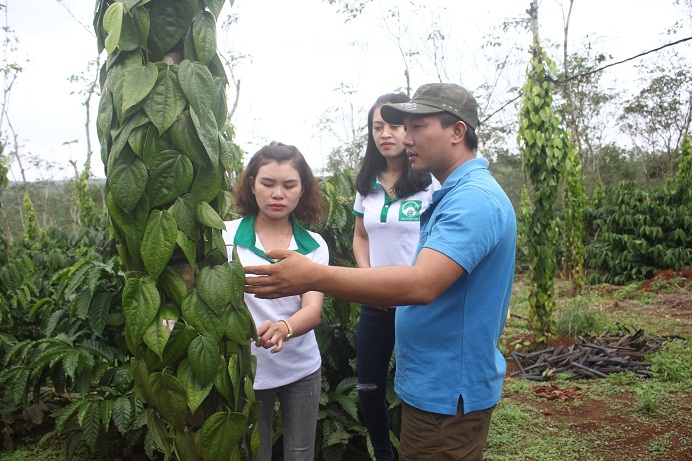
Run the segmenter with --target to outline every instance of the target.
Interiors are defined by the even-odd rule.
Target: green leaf
[[[197,254],[197,243],[186,236],[183,232],[179,230],[177,234],[176,241],[177,245],[182,249],[189,263],[193,269],[195,269],[197,261],[196,262]]]
[[[205,422],[200,431],[200,443],[205,461],[226,461],[235,446],[239,444],[242,439],[246,429],[247,423],[247,417],[241,413],[223,412],[218,412],[209,417]]]
[[[167,65],[163,64],[159,70],[156,83],[143,106],[145,112],[153,124],[157,127],[159,134],[165,132],[176,120],[186,106],[187,101],[178,83],[177,74],[177,65]]]
[[[156,414],[154,409],[147,410],[147,427],[157,448],[160,450],[169,458],[171,457],[171,452],[170,447],[171,443],[171,439],[165,424]]]
[[[202,224],[206,226],[211,228],[223,230],[225,229],[225,225],[223,221],[216,211],[212,208],[210,204],[206,202],[202,202],[197,205],[196,210],[196,219]]]
[[[190,432],[176,434],[174,441],[176,458],[182,460],[190,460],[199,461],[203,459],[197,448],[197,444],[196,441],[198,433],[193,435],[191,430]]]
[[[141,65],[141,56],[137,56],[136,52],[126,52],[120,53],[120,57],[110,69],[108,73],[107,86],[111,93],[113,106],[116,112],[117,118],[120,123],[124,122],[122,107],[123,107],[124,75],[125,68],[132,65]]]
[[[352,396],[346,395],[340,395],[336,397],[336,399],[340,405],[350,416],[356,420],[358,419],[358,406],[357,401]]]
[[[177,228],[175,220],[169,212],[154,209],[151,212],[145,229],[141,252],[144,263],[147,270],[152,277],[156,279],[168,263],[174,251],[177,237]]]
[[[169,208],[169,212],[174,216],[179,230],[181,230],[190,239],[194,241],[199,240],[199,229],[195,214],[197,200],[190,193],[178,198],[174,204]]]
[[[118,158],[108,176],[108,186],[113,198],[122,209],[129,215],[141,199],[146,189],[147,185],[148,174],[145,164],[128,148],[122,150]]]
[[[132,11],[132,9],[136,7],[140,7],[148,3],[149,3],[150,0],[122,0],[123,5],[124,4],[128,11]]]
[[[185,280],[178,270],[170,266],[166,266],[158,278],[157,282],[167,299],[173,302],[175,305],[180,306],[188,291],[187,284]]]
[[[140,5],[133,10],[134,15],[133,24],[137,39],[138,47],[147,50],[147,43],[150,27],[150,17],[148,11]]]
[[[164,417],[177,431],[184,432],[187,401],[185,390],[181,383],[173,376],[166,373],[156,372],[149,375],[149,382],[156,407]]]
[[[196,165],[207,165],[209,158],[205,149],[198,136],[191,118],[189,111],[185,111],[180,114],[170,128],[169,133],[174,149],[184,154]]]
[[[210,109],[204,110],[200,113],[195,109],[191,107],[190,113],[193,123],[210,160],[213,165],[219,164],[221,152],[220,142],[221,136],[218,131],[218,127],[213,113]]]
[[[145,24],[136,23],[136,17],[132,14],[124,14],[122,20],[122,24],[118,46],[122,51],[132,51],[138,49],[142,42],[139,37],[141,27],[146,27],[148,32],[148,16],[146,17],[147,23]],[[140,16],[140,20],[144,19],[142,14]]]
[[[228,261],[229,257],[228,256],[227,247],[223,237],[223,233],[222,229],[218,229],[212,228],[211,230],[213,247],[219,255],[213,255],[214,257],[219,259],[219,262],[215,264],[222,264]],[[214,249],[210,253],[214,253]],[[213,261],[210,258],[209,261]]]
[[[152,60],[159,61],[163,58],[163,55],[169,52],[183,37],[190,27],[193,19],[199,11],[199,8],[196,0],[180,0],[175,2],[167,1],[152,2],[149,10],[151,23],[149,38],[147,43],[152,52],[156,50]]]
[[[179,361],[187,355],[188,348],[193,339],[197,337],[199,334],[192,326],[186,325],[182,322],[178,322],[172,332],[164,351],[161,363],[161,367],[166,367]]]
[[[219,345],[216,339],[202,335],[193,340],[188,349],[188,358],[190,365],[195,377],[203,387],[211,383],[219,367],[219,361],[221,358],[219,350]]]
[[[220,265],[203,267],[197,276],[196,285],[197,291],[201,299],[215,312],[220,315],[232,301],[232,297],[229,288],[233,281],[232,269],[229,263],[225,263]]]
[[[115,134],[113,145],[109,153],[108,162],[106,170],[107,175],[112,170],[117,162],[121,151],[126,150],[131,132],[142,125],[149,123],[148,119],[144,114],[138,113],[128,119],[122,129]]]
[[[247,308],[243,309],[233,308],[227,314],[227,321],[225,327],[225,335],[231,340],[245,346],[250,338],[257,339],[257,334],[255,325],[253,319],[247,310]]]
[[[229,402],[233,402],[235,398],[233,394],[232,384],[228,373],[227,366],[224,360],[220,360],[219,363],[219,368],[216,373],[214,377],[213,383],[217,391]]]
[[[223,180],[224,171],[223,171],[218,162],[214,163],[207,163],[199,168],[191,188],[191,192],[198,202],[211,202],[219,193]]]
[[[154,161],[158,155],[158,153],[167,150],[174,150],[165,133],[163,136],[159,136],[158,131],[153,124],[148,127],[142,155],[142,159],[147,166],[150,166]]]
[[[128,396],[121,396],[114,401],[113,412],[113,420],[116,427],[121,434],[126,434],[131,431],[134,418],[134,411],[131,398]]]
[[[201,63],[188,60],[184,60],[179,64],[178,75],[179,82],[183,92],[187,98],[195,112],[202,114],[211,111],[214,95],[214,87],[213,78],[208,68]]]
[[[109,317],[113,295],[111,292],[101,291],[96,294],[91,303],[88,316],[89,325],[95,335],[101,337]]]
[[[111,92],[106,88],[104,88],[99,101],[97,120],[97,135],[99,139],[103,139],[106,135],[110,139],[110,131],[112,127],[114,110]]]
[[[162,359],[164,350],[173,329],[180,315],[178,307],[171,303],[165,303],[159,310],[157,317],[147,330],[144,335],[143,339],[145,343],[151,349]]]
[[[142,278],[132,278],[128,279],[125,285],[122,298],[123,308],[127,319],[126,328],[126,334],[131,350],[134,350],[133,346],[140,340],[153,320],[155,319],[159,309],[160,303],[160,295],[153,281],[148,277]]]
[[[214,338],[217,342],[222,338],[224,326],[223,323],[217,314],[207,306],[197,293],[197,289],[193,289],[186,296],[181,305],[182,316],[189,325],[203,335]]]
[[[100,401],[99,409],[100,415],[101,420],[104,426],[105,431],[108,432],[113,412],[114,404],[114,400],[109,399]]]
[[[205,3],[207,7],[216,18],[218,18],[221,11],[224,5],[225,1],[226,0],[205,0]]]
[[[196,379],[191,369],[189,359],[184,359],[178,367],[177,372],[178,379],[185,388],[187,396],[187,404],[193,414],[209,394],[212,388],[213,382],[210,382],[204,386]]]
[[[196,54],[193,38],[192,28],[190,28],[186,34],[184,38],[184,42],[183,46],[184,50],[183,55],[183,59],[188,60],[195,61],[199,60]]]
[[[214,78],[214,86],[215,96],[212,101],[212,109],[218,128],[222,130],[226,123],[228,115],[226,88],[226,84],[227,80],[220,78]],[[224,140],[220,140],[221,144],[228,147],[228,143]]]
[[[220,210],[219,215],[225,220],[230,220],[230,214],[233,209],[234,204],[233,201],[233,196],[231,192],[225,191],[221,191],[219,195],[218,205]],[[194,189],[194,182],[193,184],[193,191]]]
[[[147,194],[152,207],[158,206],[169,202],[183,193],[187,190],[192,182],[193,176],[193,166],[189,159],[185,156],[173,150],[165,150],[158,153],[149,166],[149,181],[147,185]]]
[[[206,65],[216,53],[217,44],[216,43],[216,20],[213,14],[206,10],[202,10],[193,21],[192,26],[192,37],[198,59],[202,64]]]
[[[116,226],[121,229],[137,244],[140,245],[144,235],[144,230],[148,219],[149,211],[149,203],[146,195],[143,196],[131,213],[128,213],[119,206],[110,192],[106,196],[106,201],[109,213]]]
[[[108,35],[105,41],[105,47],[108,54],[112,53],[118,45],[120,39],[122,27],[123,17],[125,10],[124,6],[121,2],[117,2],[110,5],[106,11],[103,18],[103,28]]]
[[[232,274],[231,282],[229,287],[231,302],[236,309],[243,309],[247,310],[247,307],[244,301],[244,293],[245,281],[246,279],[244,269],[238,255],[237,246],[233,246],[232,256],[229,264]]]
[[[233,392],[234,400],[232,403],[234,404],[234,408],[237,408],[239,399],[242,382],[242,365],[239,354],[233,354],[229,359],[227,370],[227,372],[230,378]]]
[[[149,126],[141,126],[132,130],[127,140],[128,144],[132,150],[139,159],[143,159],[143,155],[147,131]]]
[[[148,404],[153,405],[153,400],[149,386],[148,376],[149,376],[146,363],[144,360],[140,360],[135,357],[130,359],[130,365],[129,369],[135,384],[135,390],[138,394],[137,395],[144,399]]]
[[[98,438],[99,431],[100,427],[101,417],[99,409],[99,401],[90,401],[86,413],[85,411],[82,418],[79,422],[82,429],[82,437],[87,443],[89,447],[93,449]]]
[[[150,62],[145,65],[137,64],[130,65],[124,69],[123,92],[123,104],[122,109],[123,117],[127,117],[137,110],[137,105],[144,100],[154,87],[156,83],[158,75],[158,71],[157,67],[154,63]]]
[[[88,315],[89,307],[91,300],[91,294],[89,290],[84,290],[78,294],[74,301],[72,311],[71,309],[71,314],[82,320],[86,320]]]

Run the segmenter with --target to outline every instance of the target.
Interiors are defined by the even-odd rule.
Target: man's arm
[[[464,273],[464,269],[446,255],[425,247],[419,254],[413,266],[391,266],[371,268],[350,268],[317,264],[290,250],[274,250],[267,253],[267,257],[282,260],[276,264],[244,267],[246,274],[256,274],[264,277],[246,277],[246,292],[253,293],[259,298],[275,298],[299,294],[309,291],[318,291],[351,301],[374,305],[391,305],[428,304],[438,297]]]

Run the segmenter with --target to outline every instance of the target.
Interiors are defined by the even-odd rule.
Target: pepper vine
[[[544,50],[538,45],[527,70],[527,81],[523,87],[524,98],[519,113],[519,134],[517,139],[523,158],[523,166],[531,187],[529,193],[532,199],[532,205],[524,219],[524,225],[526,248],[528,252],[532,286],[529,298],[529,319],[534,332],[534,339],[539,344],[547,342],[552,333],[553,324],[554,296],[554,279],[557,267],[556,256],[559,231],[554,211],[554,205],[558,197],[566,148],[564,131],[560,128],[558,119],[552,109],[554,85],[548,77],[548,70],[555,72],[555,65],[547,56]]]
[[[229,82],[216,50],[216,20],[226,0],[97,0],[94,21],[99,50],[109,53],[101,73],[101,94],[96,125],[106,172],[106,200],[120,255],[127,273],[122,302],[126,317],[125,338],[132,357],[130,368],[137,391],[148,405],[147,425],[155,446],[169,458],[210,461],[252,459],[259,445],[256,419],[259,403],[255,401],[253,387],[255,361],[250,351],[250,339],[257,336],[253,320],[243,299],[244,273],[235,251],[231,262],[222,238],[223,220],[231,212],[230,173],[238,162],[238,149],[230,143],[227,121],[226,88]]]

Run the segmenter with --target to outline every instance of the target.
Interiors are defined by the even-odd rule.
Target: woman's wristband
[[[282,319],[281,319],[276,322],[281,322],[285,324],[287,328],[287,333],[285,337],[284,336],[283,341],[287,341],[291,339],[293,335],[293,331],[290,325],[286,320]]]

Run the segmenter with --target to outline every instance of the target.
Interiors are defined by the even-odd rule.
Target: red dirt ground
[[[602,459],[610,461],[631,460],[646,460],[687,461],[692,460],[692,394],[688,392],[676,394],[673,404],[667,403],[665,399],[661,400],[659,411],[646,415],[635,410],[642,406],[641,397],[623,387],[623,392],[605,397],[589,391],[598,384],[596,380],[578,380],[568,384],[560,383],[562,389],[578,385],[577,394],[587,392],[582,398],[576,399],[569,398],[549,400],[541,396],[509,391],[504,397],[535,408],[537,425],[542,418],[549,418],[556,426],[568,428],[573,437],[592,437],[597,433],[600,442],[591,459]],[[621,299],[603,308],[607,313],[635,314],[659,318],[675,318],[680,331],[692,332],[692,268],[682,271],[660,271],[640,286],[643,291],[656,292],[657,282],[680,278],[680,290],[673,294],[657,293],[654,304],[636,305]],[[551,345],[571,345],[574,340],[560,338],[552,340]],[[518,379],[509,377],[517,367],[511,360],[508,364],[507,380]],[[616,291],[616,287],[605,285],[600,290]],[[544,386],[552,383],[535,383],[535,386]],[[665,441],[664,446],[657,451],[661,441]],[[692,338],[691,334],[684,334],[687,339]]]

